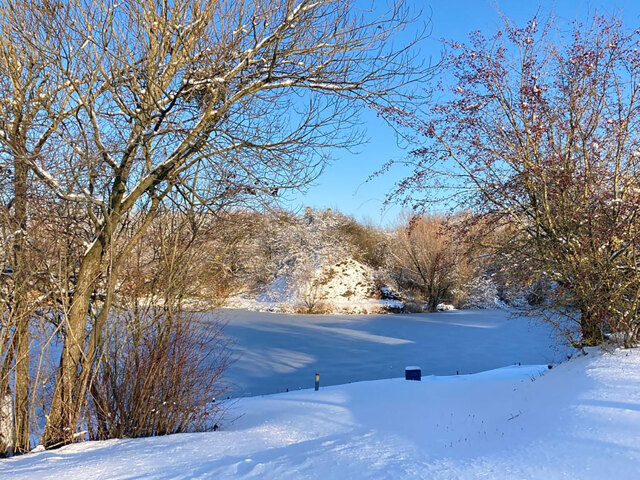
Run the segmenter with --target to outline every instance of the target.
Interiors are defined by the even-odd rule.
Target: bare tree
[[[472,34],[469,44],[450,43],[442,91],[422,120],[397,109],[387,113],[417,132],[416,140],[423,144],[408,161],[415,173],[399,184],[396,192],[416,206],[448,203],[472,208],[493,228],[501,228],[510,236],[495,250],[514,268],[510,270],[528,285],[544,279],[553,284],[551,305],[576,324],[572,344],[589,345],[601,342],[605,334],[621,335],[626,345],[638,339],[640,323],[640,267],[638,253],[640,246],[640,128],[640,77],[639,30],[627,31],[617,19],[596,17],[588,24],[575,23],[567,35],[557,31],[552,20],[541,27],[535,17],[523,28],[517,28],[507,20],[504,29],[489,37],[479,33]]]
[[[73,441],[82,410],[118,282],[118,271],[168,195],[187,204],[218,205],[246,197],[265,202],[314,178],[323,166],[325,146],[348,146],[359,139],[351,134],[357,104],[382,105],[404,103],[403,86],[417,78],[408,48],[393,49],[389,40],[410,19],[401,2],[380,18],[357,10],[351,2],[332,0],[251,0],[232,2],[213,0],[180,0],[169,2],[150,0],[56,3],[48,1],[27,2],[6,0],[1,3],[3,23],[0,38],[4,51],[0,82],[4,93],[0,142],[3,158],[18,159],[39,184],[63,203],[76,206],[84,222],[86,247],[73,274],[73,286],[66,293],[69,303],[60,316],[63,347],[43,441],[48,448]],[[11,134],[22,119],[10,112],[31,112],[19,139]],[[137,228],[130,231],[133,217]]]
[[[451,299],[455,289],[465,283],[464,272],[465,259],[463,254],[464,244],[459,238],[455,239],[448,228],[444,218],[435,216],[424,216],[420,215],[408,217],[405,224],[397,228],[392,245],[392,250],[396,265],[400,272],[400,280],[403,284],[418,290],[426,299],[429,313],[437,311],[437,307],[442,301]]]

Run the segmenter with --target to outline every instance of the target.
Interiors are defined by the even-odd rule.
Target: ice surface
[[[549,327],[524,318],[511,318],[509,313],[502,310],[462,310],[429,314],[346,315],[294,315],[236,310],[225,310],[216,314],[228,322],[225,332],[235,341],[234,354],[238,361],[228,371],[228,379],[233,385],[231,395],[259,395],[313,387],[315,372],[321,373],[323,386],[342,384],[357,381],[403,377],[405,366],[416,364],[422,366],[422,375],[444,375],[472,373],[518,363],[525,364],[545,364],[566,358],[567,349],[557,347]]]

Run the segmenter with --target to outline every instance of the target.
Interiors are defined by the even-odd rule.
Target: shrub
[[[225,391],[222,376],[229,361],[227,341],[223,335],[220,322],[169,308],[148,306],[130,311],[122,311],[112,321],[100,364],[90,390],[91,396],[88,414],[89,437],[96,440],[112,438],[150,436],[210,429],[222,416],[221,404],[214,400]]]

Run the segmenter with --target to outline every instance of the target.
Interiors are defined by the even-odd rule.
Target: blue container
[[[405,368],[405,379],[408,380],[412,380],[421,381],[421,368],[417,366],[410,366]]]

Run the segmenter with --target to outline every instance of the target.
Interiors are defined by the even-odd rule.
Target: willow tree
[[[392,254],[396,268],[400,270],[400,277],[403,283],[418,290],[427,302],[427,308],[429,312],[436,312],[439,304],[445,301],[451,301],[455,292],[467,281],[469,267],[468,262],[463,256],[466,241],[453,233],[453,220],[436,216],[415,215],[403,217],[403,224],[395,230],[392,242]]]
[[[73,441],[84,408],[104,324],[108,321],[121,263],[148,226],[165,198],[182,198],[185,203],[215,204],[247,196],[265,201],[306,184],[317,175],[326,159],[326,147],[350,146],[360,138],[352,133],[358,108],[406,103],[405,87],[420,75],[410,55],[411,44],[395,49],[390,40],[410,19],[409,11],[398,1],[382,16],[359,10],[351,1],[335,0],[147,0],[86,2],[81,0],[66,2],[5,0],[0,4],[2,57],[1,143],[3,160],[18,159],[38,187],[81,213],[87,243],[61,303],[66,306],[59,326],[63,345],[43,441],[48,448]],[[139,229],[125,237],[121,232],[134,216]],[[26,111],[30,121],[16,130]]]
[[[388,115],[413,130],[415,140],[421,144],[407,161],[414,173],[402,181],[394,192],[418,208],[433,204],[469,208],[484,218],[483,224],[502,233],[503,242],[493,246],[511,272],[529,285],[545,280],[551,287],[545,308],[554,308],[570,321],[561,326],[576,346],[597,344],[610,334],[631,345],[640,335],[640,81],[640,30],[627,31],[616,19],[595,17],[587,24],[575,23],[566,35],[551,21],[541,26],[535,18],[521,29],[506,21],[504,29],[490,36],[474,33],[467,44],[450,42],[441,86],[434,90],[433,103],[420,119],[400,108],[387,110]]]

